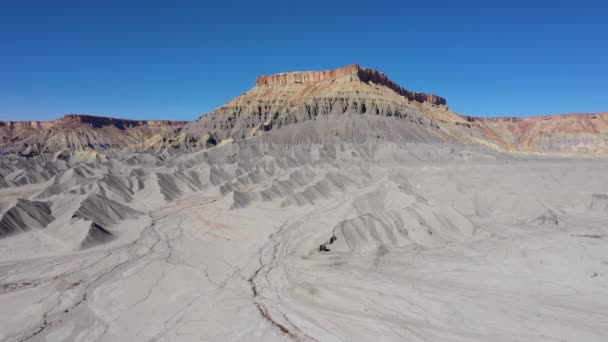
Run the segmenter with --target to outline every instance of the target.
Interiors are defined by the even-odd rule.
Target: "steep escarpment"
[[[356,65],[350,65],[336,70],[293,72],[259,76],[254,88],[205,115],[186,129],[187,133],[193,136],[210,135],[216,140],[241,140],[260,135],[280,143],[324,142],[331,140],[358,142],[377,139],[399,142],[444,142],[462,144],[477,144],[505,151],[595,156],[608,154],[608,114],[559,115],[524,118],[478,118],[458,115],[446,106],[446,100],[436,95],[413,92],[406,89],[391,80],[383,73]]]
[[[608,153],[608,113],[598,113],[596,114],[575,114],[551,115],[532,117],[502,117],[490,118],[466,117],[467,121],[471,123],[473,135],[506,150],[512,151],[556,153],[584,155],[603,155]]]
[[[356,140],[362,136],[376,137],[383,133],[366,131],[368,127],[403,125],[402,130],[417,130],[416,135],[423,140],[444,139],[446,134],[438,127],[444,122],[466,122],[447,108],[445,99],[435,95],[412,92],[391,81],[384,73],[354,65],[333,70],[285,73],[258,77],[254,88],[200,118],[198,122],[189,125],[188,132],[195,134],[213,134],[221,140],[230,139],[242,139],[268,132],[272,134],[279,128],[300,123],[307,123],[303,129],[309,131],[308,140],[317,141],[335,136]],[[395,117],[403,119],[400,124],[386,118]],[[360,115],[359,120],[350,115]],[[291,133],[284,138],[294,138]]]
[[[608,155],[608,114],[585,114],[545,116],[526,118],[479,118],[459,115],[448,108],[445,99],[436,95],[410,91],[390,79],[384,73],[357,65],[351,65],[333,70],[292,72],[259,76],[253,88],[193,122],[158,120],[132,120],[73,114],[54,121],[12,121],[0,122],[0,154],[17,154],[29,156],[65,151],[104,152],[110,151],[146,152],[161,154],[166,151],[188,153],[212,147],[218,144],[257,138],[274,143],[322,143],[340,141],[354,142],[377,141],[464,144],[474,144],[510,152],[553,153],[592,156]],[[0,179],[0,186],[5,186],[13,181]]]
[[[273,75],[264,75],[257,77],[256,86],[273,86],[300,83],[311,83],[325,81],[332,81],[344,76],[355,76],[361,81],[367,83],[371,82],[375,84],[384,86],[393,90],[397,93],[413,101],[417,101],[423,103],[430,103],[436,105],[446,105],[446,100],[436,95],[413,92],[406,89],[389,79],[387,75],[378,71],[372,69],[364,68],[356,64],[354,64],[333,70],[317,71],[295,72],[282,73]]]
[[[47,128],[51,127],[55,124],[54,121],[0,121],[0,129],[20,129],[35,128]]]
[[[54,121],[8,121],[0,122],[0,154],[17,153],[25,155],[37,155],[43,153],[51,153],[64,150],[75,151],[96,150],[98,151],[124,147],[138,143],[169,130],[173,130],[188,123],[183,121],[153,120],[149,121],[143,120],[132,120],[76,114],[70,114]]]
[[[53,122],[53,126],[60,127],[87,125],[98,128],[106,126],[111,126],[123,129],[131,127],[146,126],[152,127],[157,126],[180,126],[186,124],[187,121],[154,120],[134,120],[90,115],[80,114],[69,114]]]

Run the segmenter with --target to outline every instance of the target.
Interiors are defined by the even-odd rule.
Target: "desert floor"
[[[119,238],[88,248],[64,247],[71,234],[58,225],[6,237],[0,240],[0,341],[238,341],[307,340],[332,341],[608,341],[608,162],[588,160],[471,158],[444,160],[401,160],[392,152],[379,160],[334,158],[330,162],[290,163],[266,172],[273,176],[242,179],[247,172],[235,172],[221,183],[235,185],[227,192],[213,185],[167,200],[151,186],[138,192],[129,206],[144,214],[118,222],[112,229]],[[0,189],[3,200],[33,196],[49,184]],[[68,206],[67,201],[53,196],[54,209]],[[259,159],[245,168],[251,176],[256,165],[269,162]],[[261,193],[274,185],[273,191]]]

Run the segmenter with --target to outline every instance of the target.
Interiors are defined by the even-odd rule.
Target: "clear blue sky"
[[[436,93],[447,98],[449,106],[460,113],[481,116],[514,116],[556,113],[608,111],[608,5],[606,1],[517,0],[453,1],[189,1],[137,1],[89,0],[20,1],[2,0],[0,4],[0,120],[37,120],[54,119],[66,113],[86,113],[133,118],[193,119],[252,88],[256,75],[288,71],[326,69],[356,63],[382,71],[410,90]]]

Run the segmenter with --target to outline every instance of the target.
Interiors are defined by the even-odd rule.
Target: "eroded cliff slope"
[[[363,137],[385,137],[399,135],[390,128],[398,128],[401,133],[410,133],[400,137],[409,140],[429,140],[445,138],[445,132],[436,127],[443,123],[466,123],[464,119],[449,110],[444,99],[439,96],[409,91],[389,79],[385,74],[356,65],[351,65],[334,70],[309,72],[293,72],[259,77],[254,88],[202,117],[187,129],[192,133],[212,133],[220,139],[242,139],[270,131],[288,140],[300,137],[298,141],[320,141],[336,135],[348,140],[357,140]],[[274,132],[279,128],[304,123],[299,128],[278,133]],[[385,120],[394,117],[402,120]]]
[[[391,80],[383,73],[356,65],[352,65],[332,70],[281,73],[273,75],[259,76],[254,87],[242,95],[205,115],[201,116],[197,122],[190,124],[186,130],[191,136],[211,135],[216,140],[240,140],[262,135],[273,141],[292,143],[312,142],[317,143],[335,139],[360,142],[364,140],[379,139],[397,142],[445,142],[453,144],[477,144],[508,152],[543,153],[554,153],[582,156],[603,156],[608,154],[608,114],[557,115],[525,118],[480,118],[459,115],[448,108],[446,100],[440,96],[409,91]]]
[[[608,152],[608,113],[599,113],[595,114],[575,114],[553,115],[533,117],[515,117],[489,118],[467,117],[468,121],[472,124],[472,132],[477,136],[501,148],[509,151],[555,153],[595,156],[604,155]]]
[[[149,138],[169,130],[173,130],[186,124],[186,121],[153,120],[132,120],[77,114],[69,114],[54,121],[0,121],[0,153],[19,153],[25,155],[37,155],[43,153],[52,153],[65,150],[72,151],[120,149],[133,144],[139,143]]]
[[[253,88],[191,123],[170,121],[142,121],[107,118],[84,115],[68,115],[55,121],[43,122],[36,121],[0,122],[0,153],[17,153],[28,156],[61,151],[102,151],[127,149],[132,152],[176,150],[186,152],[214,146],[218,144],[255,138],[278,143],[325,143],[333,141],[361,142],[366,141],[388,141],[400,143],[420,142],[425,143],[474,144],[508,152],[545,153],[592,157],[608,155],[608,114],[590,114],[558,115],[524,118],[479,118],[459,115],[448,108],[446,100],[440,96],[409,91],[390,79],[383,73],[356,65],[351,65],[333,70],[293,72],[259,76]]]

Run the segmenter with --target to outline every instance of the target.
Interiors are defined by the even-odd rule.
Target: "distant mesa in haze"
[[[555,115],[524,118],[515,117],[487,118],[463,116],[452,111],[444,98],[437,95],[410,91],[390,79],[384,73],[354,64],[333,70],[290,72],[258,76],[253,88],[192,122],[161,120],[130,120],[78,114],[70,114],[54,121],[0,121],[0,152],[33,155],[68,150],[87,150],[104,151],[128,148],[134,151],[157,151],[169,148],[186,151],[213,146],[217,144],[256,138],[281,143],[321,143],[337,140],[353,142],[375,139],[397,142],[444,142],[456,144],[475,144],[506,151],[587,155],[603,155],[608,153],[608,113]]]
[[[177,126],[186,124],[188,121],[154,120],[135,120],[92,115],[86,114],[66,114],[61,118],[51,121],[0,121],[0,127],[9,127],[22,128],[27,127],[40,128],[63,127],[87,125],[99,128],[106,126],[124,127],[149,126]]]
[[[17,153],[28,156],[63,151],[83,151],[90,150],[99,151],[124,148],[138,143],[153,136],[183,127],[188,121],[152,120],[133,120],[81,114],[68,114],[63,117],[53,121],[0,121],[0,151],[4,154]]]

